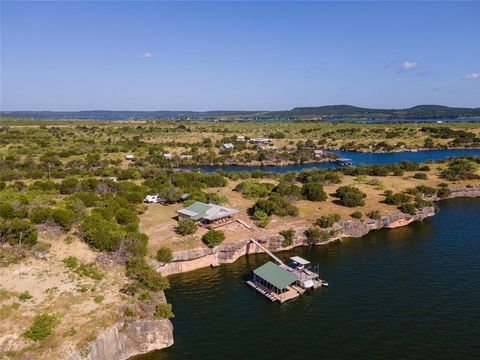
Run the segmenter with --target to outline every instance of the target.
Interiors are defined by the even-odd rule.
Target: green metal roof
[[[289,285],[297,281],[297,277],[292,273],[281,267],[269,261],[269,262],[254,270],[254,274],[259,277],[281,290],[285,289]]]
[[[208,204],[205,204],[200,202],[196,202],[191,205],[183,209],[183,210],[187,210],[198,214],[193,216],[192,217],[193,220],[198,220],[204,217],[206,212],[210,207]]]

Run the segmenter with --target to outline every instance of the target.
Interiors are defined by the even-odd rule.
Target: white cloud
[[[409,71],[414,69],[418,67],[420,65],[416,62],[412,61],[406,61],[402,63],[400,70],[403,71]]]
[[[478,78],[480,78],[480,73],[470,73],[468,74],[462,79],[467,80],[474,80]]]
[[[143,52],[142,58],[147,59],[151,58],[152,56],[153,58],[153,54],[149,52],[145,52],[144,54]]]

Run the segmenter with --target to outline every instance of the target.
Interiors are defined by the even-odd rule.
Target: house
[[[244,142],[246,141],[245,136],[238,135],[236,139],[237,142]]]
[[[231,143],[225,143],[220,146],[220,150],[223,151],[232,150],[234,147],[235,146]]]
[[[193,158],[193,155],[180,155],[180,159],[187,159],[189,160]]]
[[[130,154],[129,154],[127,155],[126,155],[125,159],[130,161],[134,160],[134,155]]]
[[[171,160],[173,156],[171,153],[164,153],[163,155],[165,159],[167,159]]]
[[[317,158],[323,157],[324,153],[324,151],[322,150],[314,150],[314,156]]]
[[[268,143],[272,141],[271,139],[267,138],[252,138],[254,139],[250,139],[249,142],[253,144],[259,144]]]
[[[191,205],[183,209],[177,210],[178,218],[179,221],[189,218],[208,228],[215,228],[235,221],[237,220],[233,217],[240,212],[237,210],[214,204],[207,204],[200,202],[196,202]]]

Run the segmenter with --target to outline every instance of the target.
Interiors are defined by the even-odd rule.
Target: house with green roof
[[[237,210],[214,204],[207,204],[200,202],[195,202],[187,207],[177,211],[179,221],[189,218],[197,222],[201,225],[211,228],[221,226],[237,220],[233,217],[240,212]]]

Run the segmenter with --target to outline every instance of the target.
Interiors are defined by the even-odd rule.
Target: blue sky
[[[453,106],[480,106],[480,2],[148,2],[1,2],[1,110],[208,110],[221,109],[250,110],[287,109],[297,106],[314,106],[330,104],[352,104],[357,106],[395,108],[424,104],[441,104]]]

